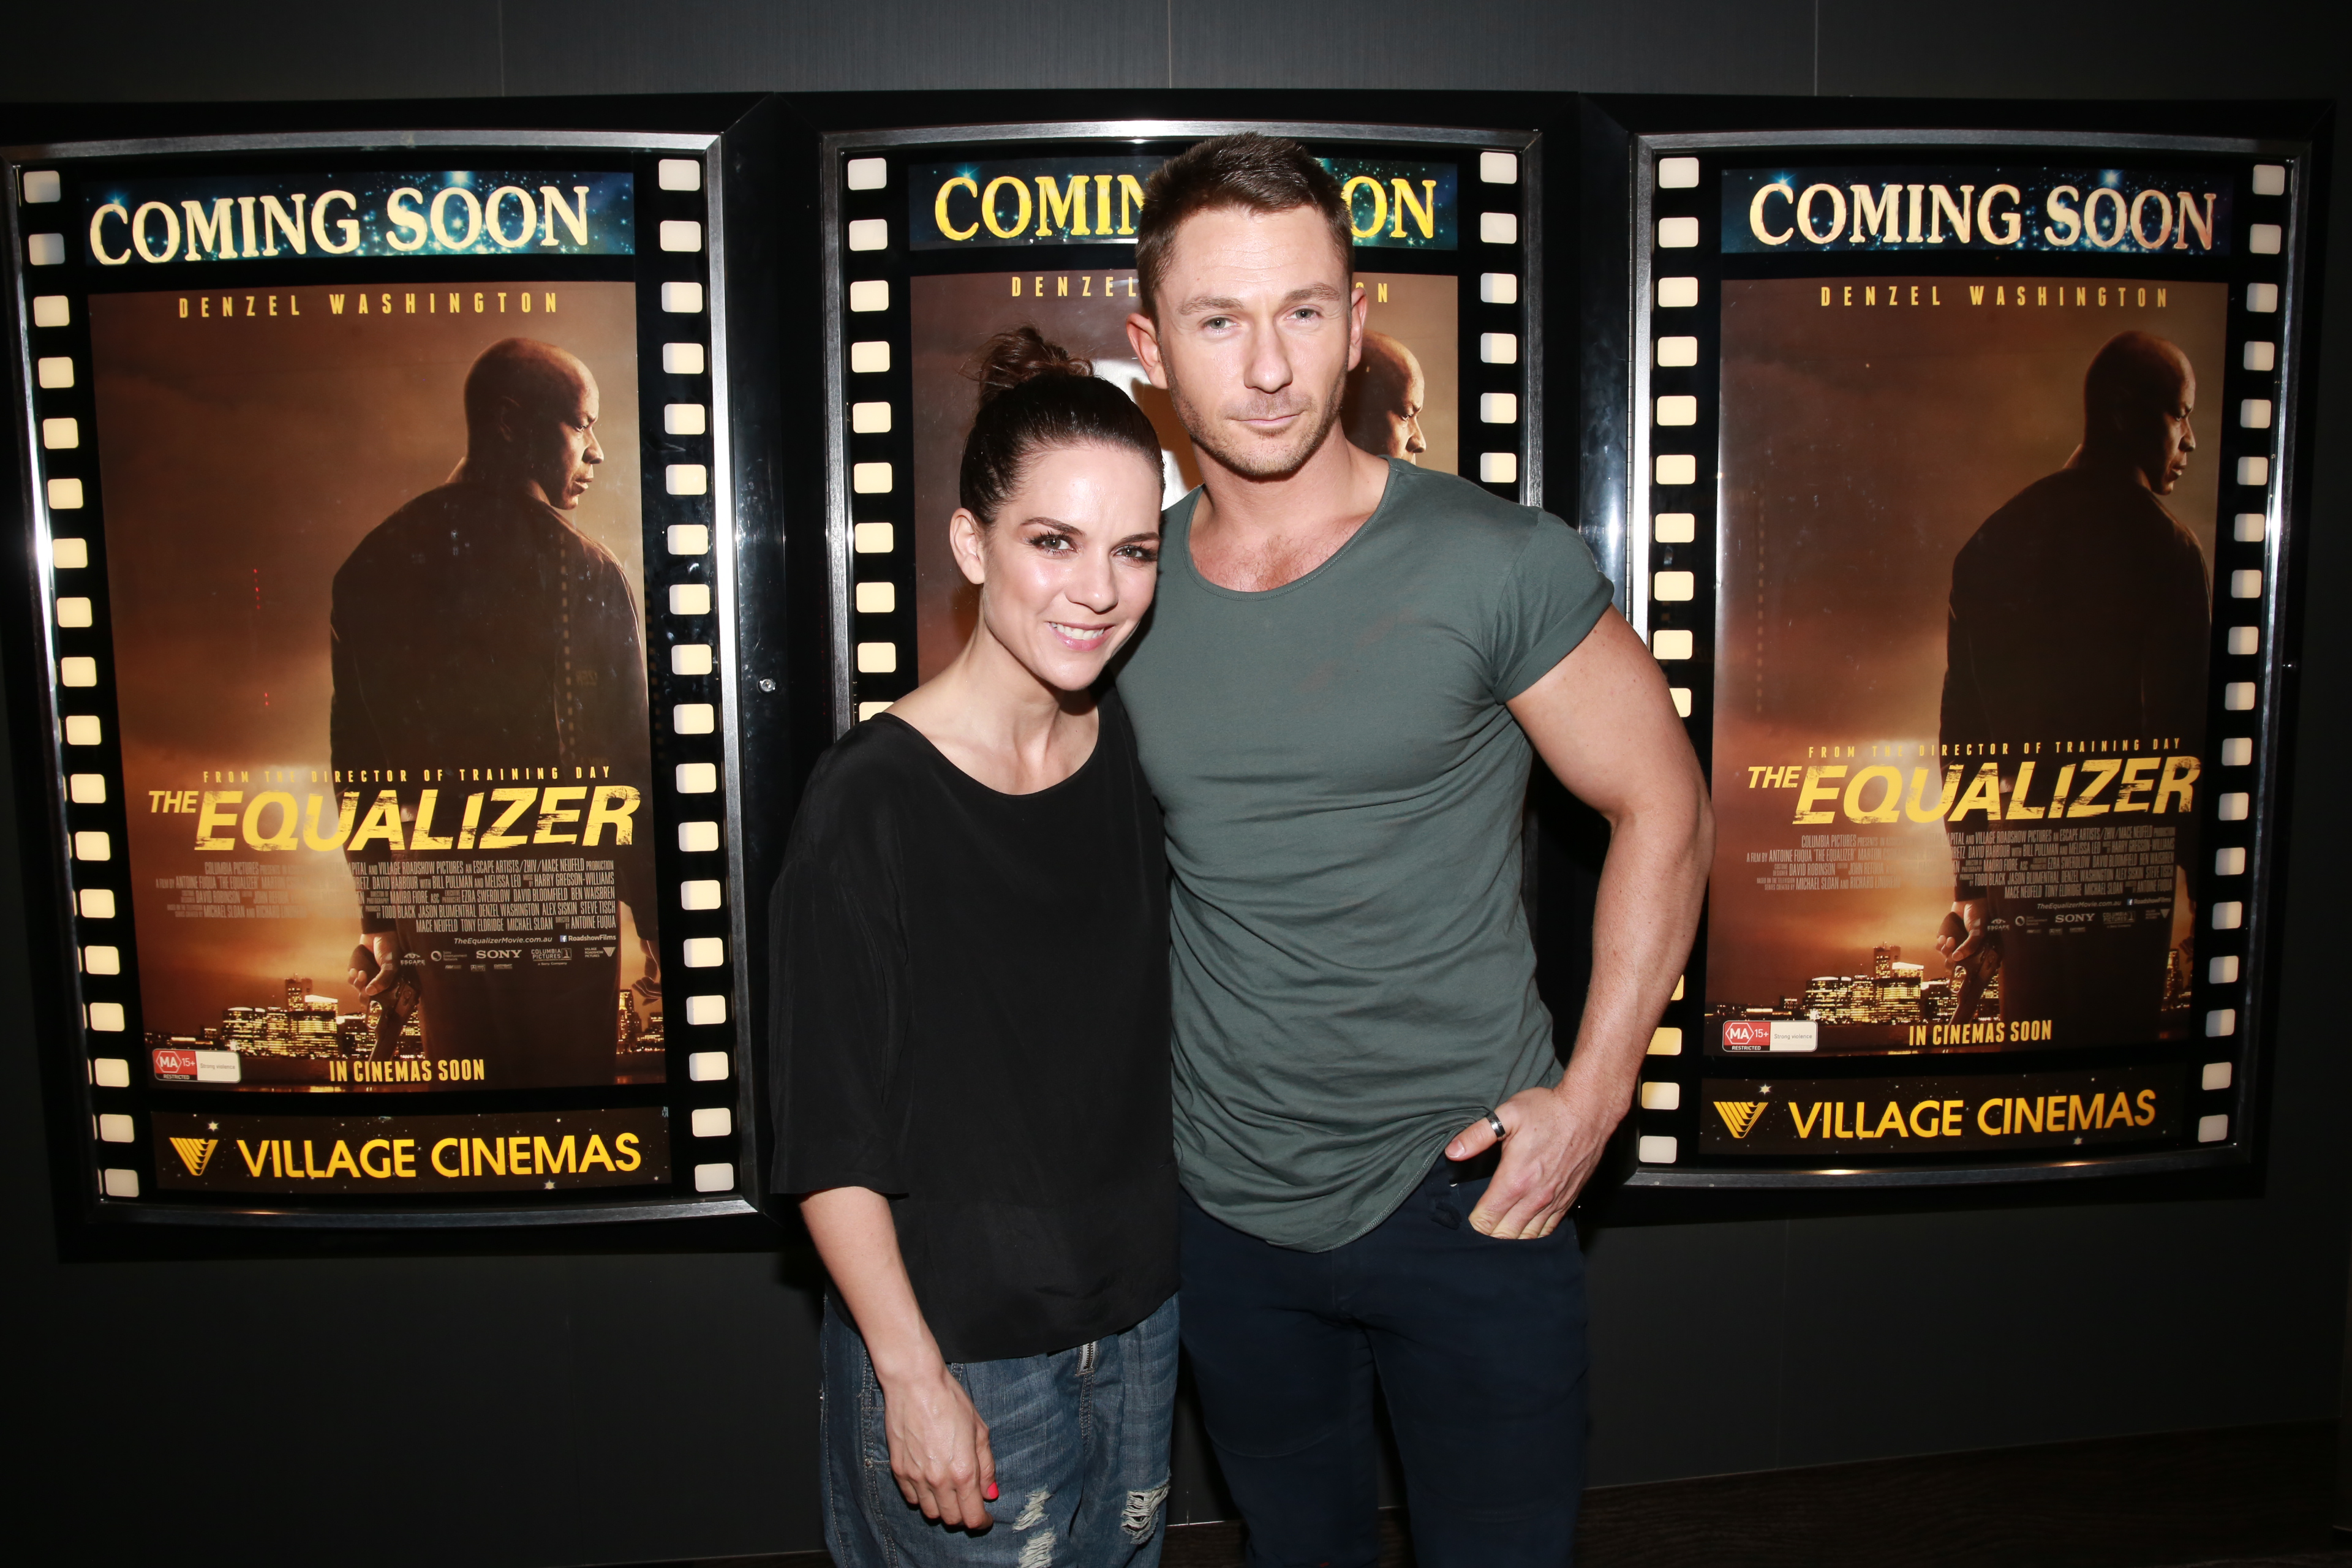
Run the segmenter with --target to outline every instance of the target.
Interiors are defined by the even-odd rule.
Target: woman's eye
[[[1066,552],[1070,547],[1070,542],[1066,535],[1047,534],[1036,537],[1032,542],[1037,548],[1047,552]]]

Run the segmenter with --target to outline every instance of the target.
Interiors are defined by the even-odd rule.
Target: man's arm
[[[1980,574],[1970,571],[1980,554],[1973,539],[1955,560],[1953,584],[1948,599],[1947,666],[1939,704],[1939,740],[1947,753],[1967,755],[1970,744],[1990,744],[1994,740],[1990,712],[1977,669],[1975,641],[1976,617],[1967,606],[1982,605],[1989,597],[1978,584]],[[1989,980],[1990,960],[1979,958],[1992,943],[1989,889],[1959,877],[1958,847],[1948,841],[1960,830],[1948,829],[1948,846],[1954,851],[1954,900],[1931,943],[1957,976],[1964,975],[1958,994],[1960,1022],[1974,1018],[1974,1010]]]
[[[651,737],[648,661],[642,638],[642,615],[626,575],[614,561],[599,551],[595,557],[591,638],[598,682],[581,701],[582,746],[589,762],[612,764],[618,779],[642,787],[651,784],[645,772],[650,762]],[[657,934],[660,916],[655,879],[651,791],[649,787],[628,848],[614,847],[616,899],[629,907],[644,945],[648,980],[658,984]]]
[[[1650,1037],[1689,954],[1713,853],[1714,821],[1705,780],[1657,664],[1625,620],[1609,609],[1576,649],[1508,705],[1546,763],[1565,787],[1608,819],[1612,834],[1598,890],[1590,987],[1572,1057],[1558,1086],[1524,1091],[1497,1110],[1508,1136],[1496,1175],[1470,1218],[1474,1228],[1502,1239],[1538,1238],[1556,1229],[1629,1107]],[[1495,1142],[1493,1131],[1482,1121],[1459,1134],[1446,1151],[1449,1160],[1473,1157]]]
[[[349,560],[332,581],[330,627],[331,687],[330,721],[330,765],[338,776],[385,766],[384,748],[367,701],[362,658],[355,638],[362,635],[355,626],[363,617],[346,595],[358,593],[356,585],[345,584],[352,564]],[[401,947],[395,921],[365,912],[363,894],[358,952],[366,953],[373,968],[364,969],[355,963],[347,968],[347,982],[362,1001],[383,995],[390,1006],[392,990],[402,976]],[[345,851],[346,862],[388,859],[388,850],[356,855]],[[332,784],[335,805],[341,806],[345,788]],[[364,873],[354,871],[355,889],[364,889]]]

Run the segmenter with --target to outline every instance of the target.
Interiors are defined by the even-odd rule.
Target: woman
[[[1159,1558],[1176,1352],[1176,1193],[1170,1124],[1164,850],[1160,820],[1116,694],[1094,688],[1150,605],[1159,542],[1160,446],[1134,403],[1026,327],[989,343],[950,532],[958,566],[979,589],[978,624],[951,666],[836,743],[814,771],[776,895],[779,1190],[793,1192],[832,1279],[822,1328],[827,1546],[840,1568],[901,1564],[1153,1564]]]

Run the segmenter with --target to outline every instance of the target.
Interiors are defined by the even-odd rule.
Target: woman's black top
[[[885,712],[845,735],[818,763],[801,805],[772,910],[777,1191],[794,1193],[856,1184],[887,1194],[918,1303],[949,1361],[994,1360],[1061,1351],[1134,1326],[1176,1290],[1177,1186],[1171,1140],[1166,866],[1160,815],[1142,775],[1129,723],[1115,694],[1104,695],[1096,750],[1066,781],[1028,795],[1002,795],[962,773],[912,727]]]

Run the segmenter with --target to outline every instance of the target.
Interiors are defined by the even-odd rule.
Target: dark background
[[[59,1261],[48,1199],[12,798],[0,803],[0,1287],[16,1349],[0,1386],[16,1452],[4,1495],[15,1533],[59,1543],[45,1561],[561,1564],[815,1546],[814,1298],[802,1268],[765,1253],[124,1263]],[[1604,1227],[1591,1242],[1596,1484],[2134,1433],[2332,1417],[2345,1324],[2347,1064],[2338,994],[2347,848],[2338,816],[2350,627],[2334,607],[2352,584],[2343,537],[2352,289],[2337,244],[2319,374],[2295,832],[2267,1173],[2257,1196],[2125,1205],[2085,1199],[1927,1214]],[[129,101],[895,89],[992,89],[1016,119],[1027,89],[1215,87],[2163,99],[2339,97],[2352,73],[2335,5],[1991,0],[1947,8],[1818,0],[1678,0],[1638,5],[1502,0],[1267,5],[1262,0],[850,0],[687,4],[673,0],[446,0],[335,9],[309,4],[166,5],[16,1],[0,16],[0,101]]]

